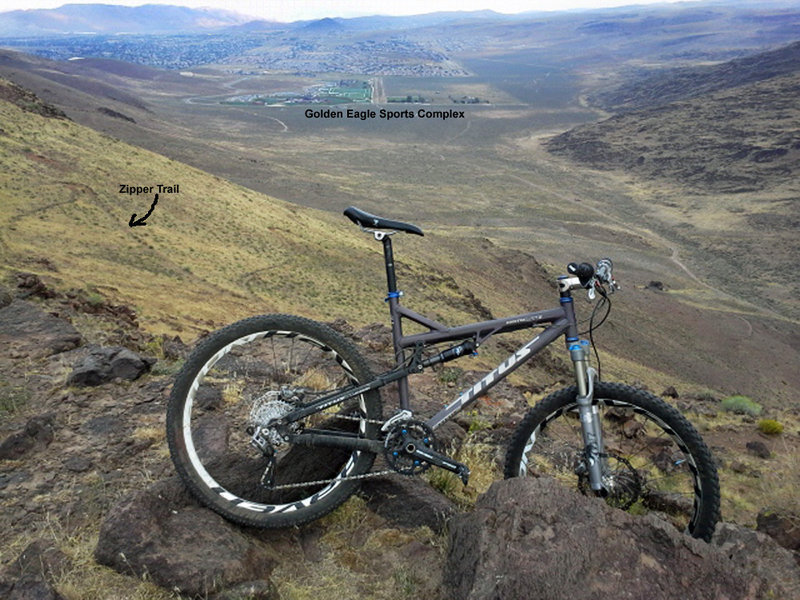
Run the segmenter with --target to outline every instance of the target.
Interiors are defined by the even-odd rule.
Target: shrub
[[[780,435],[783,431],[783,425],[779,422],[773,419],[763,419],[758,422],[758,429],[763,433],[770,435]]]
[[[759,416],[762,411],[761,405],[746,396],[740,395],[735,395],[727,398],[722,401],[722,408],[724,410],[738,414],[746,414],[752,416]]]

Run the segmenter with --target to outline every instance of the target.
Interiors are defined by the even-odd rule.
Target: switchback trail
[[[680,259],[678,246],[661,235],[649,229],[641,227],[636,227],[600,209],[578,201],[573,197],[549,187],[535,183],[508,171],[507,176],[537,190],[551,194],[566,202],[579,206],[600,216],[604,219],[631,231],[635,232],[645,238],[667,249],[670,253],[669,260],[673,263],[691,279],[696,283],[722,297],[747,306],[755,312],[780,320],[785,320],[783,316],[762,306],[750,303],[704,281],[698,276]]]

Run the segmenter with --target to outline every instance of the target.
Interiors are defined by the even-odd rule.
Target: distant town
[[[0,39],[0,45],[53,60],[67,60],[75,58],[107,58],[160,68],[179,70],[222,61],[228,57],[246,52],[263,44],[263,37],[254,35],[217,35],[213,34],[199,35],[194,34],[178,35],[92,35]]]
[[[247,75],[264,71],[290,73],[296,75],[313,75],[329,73],[354,73],[370,76],[461,77],[470,74],[443,53],[420,43],[397,38],[379,41],[362,40],[346,43],[326,38],[320,41],[288,32],[244,33],[233,34],[139,35],[101,35],[95,34],[29,38],[0,39],[0,45],[54,60],[67,60],[75,58],[107,58],[167,69],[184,70],[203,65],[215,65],[230,73]]]

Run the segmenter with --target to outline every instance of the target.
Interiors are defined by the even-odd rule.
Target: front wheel
[[[167,416],[167,437],[173,462],[179,475],[199,499],[226,518],[249,526],[276,527],[295,525],[318,518],[342,503],[356,490],[361,476],[369,471],[376,456],[368,451],[293,445],[286,430],[273,425],[285,415],[336,390],[369,382],[374,376],[353,344],[323,324],[288,315],[267,315],[246,319],[213,333],[191,354],[175,381],[169,401]],[[362,438],[376,438],[381,417],[380,395],[373,390],[313,414],[288,426],[290,434],[319,428]]]
[[[620,384],[598,382],[594,389],[594,402],[603,430],[603,494],[608,504],[635,514],[653,512],[695,537],[709,542],[719,516],[720,491],[716,469],[709,450],[695,429],[678,411],[650,393]],[[506,456],[505,477],[547,475],[576,486],[584,493],[591,493],[585,461],[584,444],[576,399],[577,393],[574,385],[549,395],[529,411],[516,430]]]

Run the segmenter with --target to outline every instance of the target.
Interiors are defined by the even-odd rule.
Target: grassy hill
[[[368,189],[354,188],[352,203],[423,226],[426,238],[397,237],[396,246],[401,286],[410,307],[451,324],[478,320],[488,311],[497,316],[552,306],[555,298],[551,282],[569,260],[613,256],[626,287],[615,303],[615,313],[601,335],[605,372],[609,378],[642,381],[658,391],[667,385],[779,399],[790,396],[797,376],[793,364],[793,328],[731,303],[671,266],[669,242],[641,226],[638,208],[629,225],[627,202],[634,210],[636,197],[625,197],[536,153],[525,176],[542,179],[542,193],[493,191],[492,197],[531,197],[516,207],[498,208],[479,193],[487,183],[483,172],[467,172],[470,155],[458,160],[451,187],[420,182],[410,164],[382,160],[380,144],[368,157],[377,170],[345,170],[335,179],[322,171],[314,180],[288,170],[297,189],[329,201],[330,213],[283,202],[63,119],[45,117],[0,100],[3,134],[0,138],[0,159],[6,168],[0,176],[1,272],[33,271],[58,288],[76,288],[110,301],[135,306],[143,326],[153,332],[178,332],[185,339],[250,314],[284,311],[322,319],[347,318],[355,324],[386,321],[384,276],[379,245],[344,219],[341,186],[358,184],[363,173]],[[154,196],[119,194],[120,184],[151,186],[179,184],[180,194],[162,194],[146,227],[129,228],[130,215],[146,213]],[[399,163],[402,186],[389,190],[379,177]],[[451,215],[456,208],[485,222],[482,233]],[[651,279],[665,279],[669,292],[658,296],[645,286]],[[334,152],[338,146],[319,136],[309,147]],[[504,176],[507,166],[491,176],[504,186],[518,180]],[[528,382],[553,384],[552,375],[527,375]],[[556,188],[584,195],[586,202],[577,203]],[[595,219],[597,215],[612,207],[621,217]],[[538,223],[553,222],[555,230],[542,229],[530,238]],[[287,165],[278,161],[270,171],[279,174]],[[573,233],[567,245],[561,231],[566,227]],[[474,179],[479,197],[465,187]],[[499,355],[486,354],[485,368]],[[737,368],[745,358],[751,369]]]
[[[680,100],[685,100],[714,92],[733,88],[797,72],[800,59],[800,41],[771,51],[754,54],[746,57],[712,65],[666,69],[651,69],[619,86],[590,95],[588,101],[614,113],[661,105]]]
[[[358,324],[386,320],[385,285],[380,245],[340,216],[297,206],[254,192],[157,154],[124,143],[81,126],[52,111],[32,94],[13,102],[22,93],[18,87],[0,79],[0,159],[5,167],[0,175],[0,268],[5,273],[21,270],[36,271],[58,287],[83,289],[105,298],[134,305],[148,329],[159,332],[200,331],[258,312],[292,312],[323,319],[346,317]],[[465,289],[444,268],[454,263],[453,254],[429,261],[421,252],[449,243],[447,239],[427,236],[424,240],[397,239],[402,287],[414,295],[414,307],[442,318],[465,321],[478,319],[484,309],[463,299]],[[514,281],[494,285],[479,276],[470,278],[484,287],[483,297],[500,310],[523,310],[513,290]],[[163,193],[145,227],[128,227],[131,214],[143,215],[154,201],[154,192],[137,195],[120,193],[120,184],[134,186],[179,185],[180,193]],[[488,245],[462,257],[477,267],[487,267],[499,250]],[[535,260],[519,271],[539,280],[542,296],[549,289]],[[393,216],[413,221],[413,216],[394,209]]]
[[[263,311],[293,311],[320,317],[342,316],[346,309],[362,320],[375,320],[383,310],[380,277],[363,278],[365,261],[379,260],[377,245],[345,221],[310,209],[302,209],[245,189],[153,153],[114,140],[65,119],[29,111],[36,103],[28,97],[17,104],[0,100],[0,159],[4,166],[0,179],[2,270],[26,269],[41,272],[59,285],[89,290],[102,296],[133,303],[152,330],[174,330],[208,326],[236,316]],[[119,193],[120,185],[151,186],[159,184],[180,185],[180,194],[160,194],[158,205],[145,227],[128,227],[131,213],[144,214],[154,200],[154,194],[131,195]],[[6,81],[0,82],[0,97],[11,98],[13,88]]]

